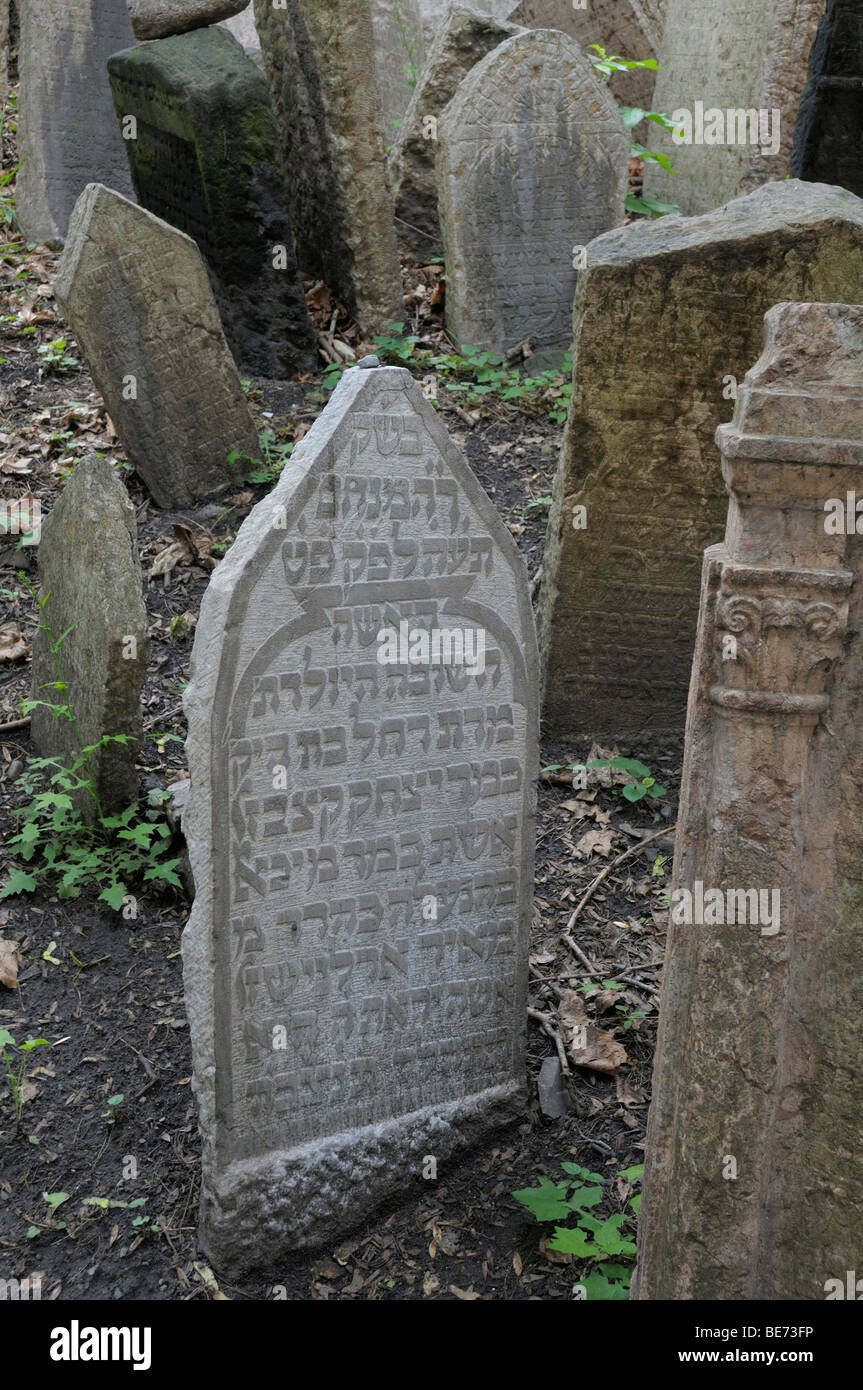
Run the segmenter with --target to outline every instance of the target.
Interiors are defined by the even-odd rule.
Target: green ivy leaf
[[[540,1178],[538,1187],[526,1188],[512,1193],[513,1197],[529,1209],[538,1221],[564,1220],[569,1214],[569,1206],[567,1200],[567,1195],[570,1184],[567,1182],[556,1184],[545,1178]]]

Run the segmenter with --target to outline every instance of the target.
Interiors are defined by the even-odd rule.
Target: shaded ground
[[[300,1257],[226,1292],[230,1298],[569,1298],[585,1267],[544,1248],[549,1232],[509,1195],[545,1176],[558,1179],[560,1160],[571,1159],[610,1176],[641,1161],[665,915],[665,862],[671,851],[676,769],[667,762],[653,768],[670,793],[660,801],[629,804],[616,785],[576,792],[563,772],[541,781],[529,1020],[530,1109],[523,1122],[417,1187],[334,1249]],[[0,987],[0,1025],[19,1041],[43,1036],[50,1044],[31,1053],[21,1126],[14,1132],[11,1090],[0,1087],[0,1280],[41,1274],[43,1298],[208,1299],[213,1281],[195,1246],[199,1148],[178,946],[189,904],[170,893],[142,895],[131,921],[89,898],[64,902],[42,893],[0,901],[0,936],[19,948],[18,990]],[[0,340],[0,496],[36,496],[47,513],[75,461],[94,448],[121,464],[125,461],[91,380],[78,363],[75,345],[39,351],[65,337],[50,291],[56,260],[44,250],[26,254],[11,224],[0,257],[3,299]],[[130,470],[125,476],[137,509],[152,644],[140,765],[143,788],[167,785],[185,775],[181,705],[196,616],[211,568],[230,543],[243,517],[273,482],[245,485],[219,504],[173,515],[154,510]],[[486,398],[481,410],[467,412],[441,400],[445,422],[517,539],[534,588],[541,560],[546,509],[560,436],[545,407],[530,412]],[[32,751],[18,701],[29,694],[28,624],[37,608],[15,573],[22,565],[37,583],[36,552],[0,544],[0,794],[0,831],[6,839],[21,795],[15,784]],[[298,439],[321,407],[317,381],[301,384],[249,383],[250,399],[279,443]],[[558,1056],[581,1017],[594,1027],[595,1068],[570,1066],[568,1115],[551,1121],[540,1112],[535,1081],[544,1058]],[[571,763],[588,748],[544,747],[542,765]],[[620,1210],[632,1189],[622,1182],[608,1186],[602,1214]],[[331,339],[350,342],[350,327],[336,313]],[[334,317],[317,286],[318,324]],[[582,985],[610,980],[623,988],[583,993]],[[416,303],[428,306],[436,291],[433,273]],[[585,903],[580,900],[608,865],[614,866]],[[0,884],[12,862],[0,845]],[[435,332],[433,306],[419,331]]]

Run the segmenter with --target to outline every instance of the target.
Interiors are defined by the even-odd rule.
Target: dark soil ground
[[[337,1247],[298,1257],[222,1293],[231,1299],[568,1299],[586,1267],[546,1248],[549,1233],[510,1194],[545,1177],[560,1179],[560,1160],[573,1160],[609,1177],[602,1214],[620,1210],[634,1189],[615,1174],[642,1161],[678,769],[669,758],[653,767],[668,795],[630,805],[617,784],[576,791],[564,772],[547,773],[541,781],[529,1003],[530,1107],[522,1122],[416,1187]],[[200,1153],[178,949],[189,906],[179,893],[141,894],[132,920],[95,901],[96,890],[75,901],[40,892],[0,901],[0,938],[17,945],[18,989],[0,987],[0,1026],[19,1040],[44,1037],[51,1044],[30,1053],[20,1127],[15,1130],[11,1091],[0,1074],[0,1280],[40,1275],[43,1299],[208,1299],[217,1295],[216,1279],[195,1247]],[[122,465],[125,458],[91,380],[81,365],[49,368],[38,348],[66,336],[50,290],[57,259],[43,248],[28,252],[10,221],[0,232],[0,497],[37,496],[46,514],[76,461],[95,448]],[[212,567],[268,484],[243,486],[218,504],[175,515],[155,510],[130,470],[124,475],[136,506],[152,643],[140,768],[143,788],[163,787],[185,776],[181,703],[199,604]],[[446,424],[520,545],[534,592],[542,557],[546,507],[533,504],[550,493],[561,433],[544,403],[528,411],[488,396],[480,409],[464,411],[440,402]],[[0,544],[0,834],[7,839],[23,796],[15,784],[33,752],[18,701],[31,693],[27,629],[37,609],[16,573],[22,568],[38,583],[37,552]],[[301,383],[249,382],[250,400],[280,442],[298,439],[322,406],[318,380]],[[581,1003],[592,1028],[594,1066],[568,1064],[566,1116],[551,1120],[540,1111],[536,1083],[542,1061],[563,1051]],[[543,747],[543,767],[586,758],[588,748]],[[413,321],[420,333],[439,333],[432,309]],[[14,163],[14,119],[4,133],[5,167]],[[0,844],[0,885],[15,862]],[[584,993],[579,987],[608,980],[623,987]],[[350,328],[336,316],[335,337],[350,341]],[[436,287],[435,271],[406,281]],[[609,872],[582,907],[581,899],[607,867]]]

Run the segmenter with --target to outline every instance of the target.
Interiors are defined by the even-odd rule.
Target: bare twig
[[[539,1022],[543,1030],[554,1042],[557,1050],[562,1072],[566,1075],[570,1075],[570,1068],[562,1038],[553,1025],[551,1016],[528,1006],[527,1012],[528,1016]]]
[[[592,883],[579,902],[570,917],[565,932],[570,932],[579,914],[596,890],[612,870],[633,854],[637,853],[641,848],[662,836],[672,833],[676,830],[676,824],[664,827],[640,840],[620,855],[601,872]]]
[[[0,725],[0,734],[4,734],[10,732],[23,728],[29,725],[31,721],[31,716],[29,715]]]

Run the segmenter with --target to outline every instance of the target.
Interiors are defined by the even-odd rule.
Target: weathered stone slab
[[[9,38],[9,0],[0,0],[0,102],[5,103],[6,96],[8,89],[8,60]]]
[[[164,507],[187,506],[198,498],[228,486],[233,479],[227,460],[232,452],[258,457],[257,433],[221,328],[218,313],[199,251],[191,238],[105,187],[90,184],[80,198],[69,227],[69,236],[55,283],[56,299],[80,346],[129,458],[157,503]]]
[[[491,17],[479,15],[465,6],[454,6],[443,19],[389,157],[389,175],[395,201],[398,241],[403,250],[416,257],[427,258],[440,255],[443,250],[439,222],[436,165],[438,119],[468,72],[501,42],[518,32],[513,26],[499,23]]]
[[[273,116],[265,77],[234,37],[218,26],[144,44],[114,55],[108,65],[116,112],[122,122],[135,118],[135,137],[126,142],[136,192],[141,205],[194,238],[208,267],[228,342],[240,366],[257,375],[285,377],[317,367],[315,337],[296,265]]]
[[[575,249],[623,220],[631,139],[612,98],[575,42],[561,33],[540,30],[518,34],[498,46],[469,72],[438,123],[437,171],[441,225],[447,269],[447,326],[458,342],[504,352],[531,334],[539,349],[568,348],[571,342],[570,304],[576,281]]]
[[[715,427],[733,411],[731,394],[761,345],[761,322],[766,309],[781,299],[854,300],[863,284],[863,202],[843,190],[791,181],[774,183],[699,218],[666,217],[607,234],[590,245],[575,299],[574,391],[554,488],[540,601],[545,716],[555,733],[615,740],[635,753],[681,741],[695,633],[701,553],[722,534],[726,502],[712,444]]]
[[[610,54],[632,60],[656,60],[661,40],[663,19],[666,0],[653,0],[652,6],[641,0],[591,0],[581,8],[576,8],[570,0],[523,0],[508,12],[509,23],[535,29],[552,29],[562,31],[578,42],[586,54],[591,44],[598,44]],[[656,70],[645,69],[614,75],[609,84],[615,98],[628,105],[651,110]]]
[[[301,269],[322,278],[358,319],[367,335],[388,327],[403,315],[400,269],[395,241],[393,201],[387,185],[380,94],[370,75],[375,72],[375,45],[369,0],[352,0],[339,6],[315,0],[287,0],[287,9],[273,10],[267,0],[256,0],[255,12],[284,159],[289,211]]]
[[[863,129],[863,14],[855,0],[830,0],[818,28],[809,61],[808,78],[797,116],[790,166],[792,176],[815,181],[828,182],[845,187],[859,196],[863,195],[863,156],[858,133]]]
[[[691,144],[676,144],[672,135],[652,126],[650,147],[668,153],[674,175],[651,163],[645,167],[645,191],[656,198],[677,204],[685,215],[703,213],[746,191],[786,176],[797,109],[806,78],[807,60],[825,0],[711,0],[710,4],[693,5],[692,0],[668,0],[653,106],[678,120],[680,111],[692,114]]]
[[[401,122],[409,105],[425,60],[425,36],[417,0],[370,0],[375,52],[375,67],[381,100],[384,140],[387,148],[398,134]]]
[[[86,792],[77,799],[78,810],[89,820],[125,809],[138,798],[138,779],[134,764],[142,732],[140,700],[145,678],[148,643],[135,512],[115,465],[94,455],[78,463],[49,516],[42,523],[39,563],[43,605],[40,620],[52,630],[35,629],[33,644],[33,699],[71,706],[74,723],[41,707],[33,710],[30,731],[39,756],[60,758],[70,767],[84,747],[95,745],[106,735],[128,735],[129,744],[111,743],[93,753],[90,766],[99,804]],[[56,657],[50,649],[65,634]],[[64,692],[53,688],[58,681],[66,682]]]
[[[19,7],[20,20],[18,141],[21,165],[16,184],[16,211],[28,239],[35,241],[63,241],[75,201],[89,182],[105,182],[122,194],[133,196],[124,144],[114,118],[106,62],[111,53],[134,42],[125,0],[64,0],[63,6],[33,0]]]
[[[250,0],[127,0],[133,31],[138,40],[152,40],[180,34],[202,27],[212,25],[238,14],[249,6]]]
[[[731,423],[717,432],[730,501],[725,542],[706,550],[691,692],[652,1107],[649,1120],[634,1297],[667,1300],[812,1300],[853,1297],[863,1235],[863,1155],[859,1141],[859,1078],[863,1070],[863,936],[861,767],[863,763],[863,589],[853,501],[848,535],[846,498],[863,497],[863,308],[839,304],[780,304],[767,314],[767,350],[746,377]],[[841,532],[828,527],[831,498],[839,502]]]
[[[520,1114],[525,1102],[524,1049],[526,954],[532,890],[536,745],[535,640],[524,567],[507,530],[410,374],[401,368],[357,368],[347,372],[270,496],[255,508],[211,580],[198,622],[187,702],[191,795],[183,818],[196,886],[195,906],[182,944],[203,1152],[201,1242],[218,1267],[240,1270],[329,1239],[362,1219],[388,1195],[419,1181],[424,1156],[441,1159],[488,1128]],[[466,652],[422,650],[432,633],[453,632]],[[413,645],[406,654],[385,645],[403,631]]]

